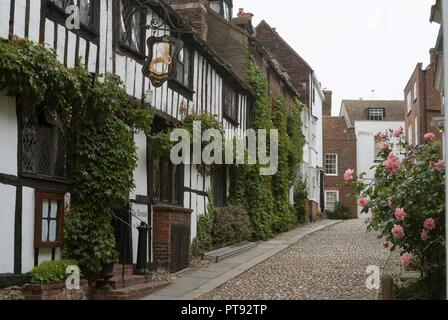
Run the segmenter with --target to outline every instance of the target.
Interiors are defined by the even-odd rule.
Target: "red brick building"
[[[343,175],[348,168],[357,171],[357,145],[356,136],[354,128],[348,129],[346,120],[344,116],[334,117],[331,116],[331,91],[324,91],[327,98],[324,105],[323,128],[323,142],[324,164],[326,171],[324,186],[325,212],[334,211],[336,203],[340,203],[348,209],[351,218],[357,218],[357,206],[356,202],[347,196],[354,191],[351,188],[346,186]]]
[[[430,132],[435,133],[438,139],[442,139],[441,129],[440,125],[442,116],[442,104],[441,93],[435,88],[434,81],[437,61],[434,49],[431,49],[431,63],[424,69],[422,63],[418,63],[413,72],[405,88],[404,92],[406,104],[405,133],[409,143],[416,145],[423,143],[425,133]]]

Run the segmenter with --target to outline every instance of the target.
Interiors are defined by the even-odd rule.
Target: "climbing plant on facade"
[[[151,113],[129,98],[123,86],[116,76],[106,75],[99,81],[91,76],[80,63],[77,68],[70,70],[59,63],[54,52],[27,40],[15,39],[9,42],[0,42],[0,89],[6,89],[8,95],[16,97],[19,104],[26,104],[38,108],[50,109],[58,113],[71,130],[71,136],[74,158],[72,162],[75,168],[73,192],[73,205],[68,211],[65,221],[64,257],[77,260],[85,275],[92,275],[98,273],[104,263],[112,262],[116,257],[114,236],[111,221],[114,213],[128,205],[130,192],[134,186],[133,173],[137,163],[136,150],[132,134],[139,129],[149,134],[152,121]]]

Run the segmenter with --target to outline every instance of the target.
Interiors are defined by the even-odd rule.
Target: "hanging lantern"
[[[149,78],[154,87],[161,87],[165,81],[177,78],[176,77],[177,69],[177,60],[179,53],[183,48],[184,44],[182,40],[173,38],[169,36],[164,36],[160,37],[151,37],[147,39],[148,53],[148,58],[143,67],[143,75]]]

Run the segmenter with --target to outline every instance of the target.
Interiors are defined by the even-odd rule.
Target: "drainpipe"
[[[442,15],[443,37],[443,43],[444,51],[443,55],[444,67],[444,97],[446,97],[448,93],[448,73],[447,69],[448,65],[448,0],[442,0]],[[445,144],[444,149],[445,157],[444,157],[447,162],[448,148],[448,101],[444,100],[445,136]],[[448,239],[448,211],[445,211],[445,234],[445,239]],[[446,297],[448,300],[448,261],[446,264]],[[445,210],[448,203],[448,180],[447,177],[445,181],[446,195],[446,203]],[[448,246],[446,246],[446,259],[448,259]]]

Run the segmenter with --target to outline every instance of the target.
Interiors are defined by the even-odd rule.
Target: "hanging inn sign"
[[[165,81],[175,79],[177,72],[177,64],[178,56],[184,45],[183,41],[169,36],[163,36],[161,37],[151,37],[147,39],[148,53],[148,58],[143,67],[143,75],[149,78],[154,87],[161,87]]]

